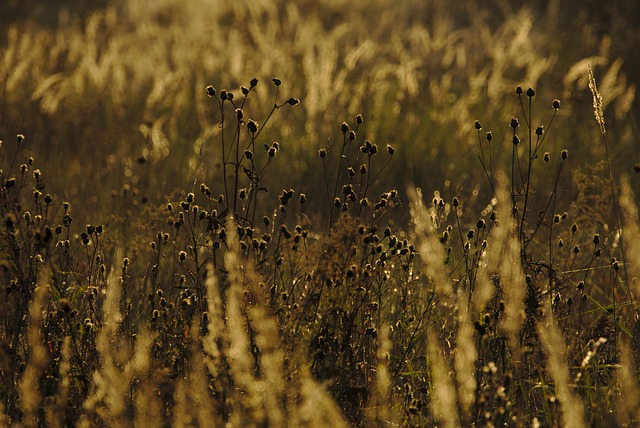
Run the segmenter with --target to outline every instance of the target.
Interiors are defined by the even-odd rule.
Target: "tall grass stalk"
[[[427,327],[427,354],[429,361],[429,367],[432,381],[431,385],[433,401],[432,400],[434,422],[448,428],[453,428],[459,426],[462,421],[459,420],[457,409],[456,390],[455,384],[449,374],[450,372],[447,361],[443,354],[443,348],[438,337],[431,327]]]
[[[603,100],[601,94],[599,93],[594,73],[590,65],[588,63],[587,68],[589,84],[589,88],[592,94],[594,117],[600,128],[603,143],[605,150],[605,155],[609,182],[612,200],[612,206],[616,228],[617,235],[616,237],[619,241],[620,250],[624,275],[624,285],[626,289],[629,302],[635,302],[635,299],[631,292],[627,270],[627,263],[624,246],[625,244],[625,239],[620,218],[618,212],[618,206],[609,150],[606,135],[607,137],[603,107]],[[615,290],[616,280],[613,290],[613,315],[616,319],[616,288]]]
[[[27,332],[28,354],[28,361],[23,375],[19,382],[19,387],[21,406],[23,413],[23,423],[28,427],[36,427],[41,416],[40,414],[42,401],[42,397],[40,389],[40,379],[44,373],[48,362],[47,353],[44,343],[44,337],[42,328],[46,309],[50,293],[49,286],[46,282],[46,275],[41,274],[39,281],[39,285],[35,287],[34,297],[29,307],[29,322]]]
[[[564,338],[559,328],[551,310],[550,305],[546,305],[546,316],[544,322],[540,323],[537,327],[543,349],[547,359],[547,368],[553,381],[554,393],[560,403],[562,413],[561,426],[566,427],[573,427],[577,428],[586,427],[585,413],[584,406],[579,397],[572,389],[570,382],[569,368],[567,364],[567,350]]]

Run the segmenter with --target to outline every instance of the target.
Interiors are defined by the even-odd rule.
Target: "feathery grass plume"
[[[120,309],[122,278],[118,274],[119,270],[114,267],[111,271],[106,284],[106,296],[103,308],[101,330],[96,339],[96,349],[99,355],[101,365],[93,374],[90,394],[83,403],[84,412],[80,421],[80,426],[90,426],[99,420],[110,426],[119,426],[128,424],[127,414],[131,409],[129,403],[131,391],[131,385],[135,377],[148,373],[150,362],[150,351],[152,340],[151,336],[144,330],[136,335],[135,350],[131,351],[131,342],[121,336],[119,332],[121,323],[123,319]],[[116,251],[116,259],[121,259],[120,251]]]
[[[424,268],[426,275],[432,282],[437,292],[442,295],[448,295],[453,291],[450,287],[450,281],[447,279],[443,265],[445,258],[444,250],[434,232],[434,228],[433,217],[424,205],[421,189],[417,188],[410,188],[408,192],[411,202],[411,216],[417,239],[417,245],[420,256],[424,262]]]
[[[548,301],[545,308],[546,315],[544,321],[537,325],[537,331],[545,354],[547,358],[547,369],[554,383],[556,396],[561,406],[562,414],[562,426],[574,428],[586,427],[584,405],[577,395],[571,390],[569,368],[566,360],[567,356],[567,350],[565,340],[555,320]]]
[[[591,91],[593,99],[593,109],[596,122],[599,124],[602,135],[606,133],[605,122],[603,112],[603,102],[602,97],[599,92],[597,86],[594,74],[591,66],[587,64],[589,83],[589,88]]]
[[[307,366],[302,365],[299,370],[298,379],[299,385],[300,401],[294,414],[291,421],[290,426],[323,427],[329,426],[339,428],[345,428],[348,426],[339,408],[335,402],[321,385],[315,381],[311,375]]]
[[[286,410],[283,405],[287,394],[285,382],[286,374],[284,365],[285,355],[279,336],[278,326],[275,319],[269,315],[262,294],[262,290],[257,287],[259,281],[251,267],[245,270],[254,302],[249,309],[249,319],[254,332],[255,344],[259,350],[259,372],[254,380],[254,384],[257,390],[262,392],[263,405],[266,409],[267,419],[267,425],[277,427],[283,427],[287,425],[286,418]]]
[[[132,424],[136,427],[154,426],[155,427],[163,426],[166,421],[162,417],[164,413],[161,401],[158,396],[157,389],[158,385],[154,383],[153,377],[148,377],[142,381],[140,385],[136,387],[135,400],[134,404],[135,408],[135,416]]]
[[[517,224],[511,212],[511,207],[507,190],[507,179],[505,174],[499,172],[496,176],[498,184],[496,188],[498,201],[497,208],[497,217],[500,222],[491,232],[491,249],[488,253],[487,267],[495,269],[503,289],[505,314],[500,326],[506,331],[510,347],[516,359],[520,356],[520,333],[525,315],[524,299],[526,294],[526,283],[521,260],[521,247],[517,234]]]
[[[525,315],[525,308],[524,299],[526,294],[525,283],[525,279],[521,264],[520,255],[520,247],[519,242],[516,237],[513,235],[508,237],[504,244],[504,251],[502,255],[502,261],[498,268],[501,282],[503,286],[505,307],[505,315],[501,323],[501,327],[506,331],[510,347],[516,358],[519,358],[520,346],[520,333]],[[508,219],[505,223],[509,223]]]
[[[121,425],[121,417],[125,410],[125,404],[124,399],[128,386],[118,369],[116,360],[124,360],[124,349],[118,349],[118,327],[123,318],[120,309],[120,300],[122,284],[122,279],[118,275],[118,269],[113,267],[107,280],[106,287],[106,295],[103,309],[101,329],[96,339],[96,349],[100,356],[101,367],[93,373],[92,382],[93,391],[85,400],[83,404],[85,412],[80,422],[90,424],[90,420],[96,416],[111,424]],[[117,260],[122,258],[117,256]]]
[[[203,354],[197,336],[200,329],[196,320],[190,330],[190,340],[189,342],[190,354],[189,368],[185,376],[178,380],[174,394],[175,409],[173,422],[173,426],[179,427],[198,426],[214,426],[221,425],[220,421],[215,418],[213,402],[209,396],[208,378],[203,358]]]
[[[240,247],[234,220],[230,216],[227,226],[227,237],[226,241],[229,248],[224,255],[224,262],[229,275],[229,283],[226,292],[226,309],[228,349],[226,355],[229,361],[230,371],[236,386],[236,397],[238,407],[234,407],[231,416],[231,422],[238,426],[243,425],[243,421],[266,422],[267,416],[263,407],[261,397],[265,391],[259,391],[256,387],[256,380],[253,375],[254,371],[254,364],[250,341],[248,336],[245,312],[243,308],[245,280],[243,271],[244,267],[240,255]]]
[[[619,239],[619,244],[622,260],[622,264],[624,275],[624,280],[626,284],[629,300],[633,302],[633,296],[629,284],[629,279],[625,249],[626,241],[622,228],[622,224],[618,212],[618,205],[611,164],[611,157],[609,153],[602,104],[603,104],[602,97],[598,91],[594,74],[590,65],[587,65],[588,69],[589,87],[593,96],[593,105],[595,118],[599,125],[601,130],[608,172],[612,199],[612,204],[614,217]],[[614,299],[614,319],[615,317],[615,301]]]
[[[64,426],[65,409],[67,405],[68,395],[70,391],[71,381],[70,375],[71,371],[71,348],[70,337],[64,339],[61,352],[61,359],[59,365],[58,374],[59,378],[58,383],[58,391],[54,397],[49,397],[49,401],[45,405],[46,425],[52,427],[60,427]]]
[[[382,324],[378,336],[379,344],[376,357],[378,362],[374,388],[372,388],[372,396],[367,411],[368,423],[372,426],[381,426],[385,424],[396,424],[400,425],[400,421],[395,419],[390,419],[395,412],[393,412],[393,397],[391,389],[391,381],[388,367],[390,352],[392,348],[392,344],[389,337],[389,325]]]
[[[206,356],[204,362],[213,378],[219,378],[221,374],[223,349],[226,339],[225,334],[226,330],[225,325],[222,298],[215,267],[212,262],[207,265],[207,276],[205,282],[207,301],[207,315],[208,321],[206,334],[201,340],[202,346]]]
[[[446,360],[442,353],[442,347],[437,335],[430,326],[427,329],[427,352],[429,363],[429,371],[431,375],[432,401],[433,415],[442,426],[449,428],[460,426],[460,422],[458,416],[456,401],[456,390],[450,375],[450,370]]]
[[[173,418],[172,425],[178,428],[186,427],[195,425],[195,421],[192,421],[189,407],[190,405],[188,398],[188,381],[181,377],[176,383],[173,396],[174,403],[173,410]]]
[[[617,395],[616,411],[615,413],[619,426],[636,426],[640,421],[640,395],[637,382],[637,377],[635,374],[633,357],[627,341],[623,340],[620,344],[620,368],[617,373],[617,378],[620,386],[620,390]]]
[[[23,375],[19,382],[18,386],[23,414],[23,424],[27,427],[33,427],[41,425],[39,421],[40,417],[39,413],[41,406],[42,399],[39,384],[47,364],[47,352],[44,344],[44,340],[42,328],[44,316],[44,312],[46,308],[50,292],[49,285],[45,283],[46,275],[41,273],[32,301],[29,306],[29,323],[27,331],[28,351],[28,361]]]
[[[462,425],[468,425],[471,420],[471,411],[476,395],[476,385],[475,367],[478,356],[478,352],[474,343],[475,331],[470,315],[471,308],[468,304],[469,299],[466,292],[458,292],[458,305],[459,321],[456,339],[455,362],[456,379],[458,387],[458,397],[461,408]]]
[[[471,299],[474,309],[477,313],[481,313],[484,309],[486,305],[495,293],[495,287],[492,278],[494,274],[495,266],[498,266],[499,258],[499,253],[490,253],[495,242],[496,248],[501,241],[499,237],[503,230],[501,227],[493,227],[488,240],[491,244],[487,246],[488,250],[478,264],[476,275],[476,282]]]

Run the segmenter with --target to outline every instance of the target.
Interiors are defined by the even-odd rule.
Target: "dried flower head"
[[[257,122],[251,119],[247,124],[247,129],[253,134],[255,134],[257,131],[258,130],[258,126]]]

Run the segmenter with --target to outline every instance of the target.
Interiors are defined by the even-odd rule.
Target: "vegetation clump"
[[[307,89],[288,77],[255,77],[223,89],[222,80],[190,90],[179,66],[162,81],[138,81],[140,91],[148,90],[136,129],[146,144],[143,150],[98,144],[92,157],[84,146],[61,169],[40,140],[47,121],[40,117],[0,145],[0,425],[49,426],[381,426],[542,426],[633,425],[639,423],[638,362],[638,210],[631,177],[618,173],[611,141],[621,123],[605,107],[615,98],[616,112],[624,119],[635,87],[610,88],[619,71],[613,63],[603,80],[603,96],[589,61],[568,72],[567,83],[583,82],[590,90],[595,121],[590,127],[574,103],[546,96],[537,79],[552,64],[523,59],[528,84],[498,93],[509,79],[488,82],[485,93],[492,106],[478,111],[477,91],[435,106],[419,125],[420,66],[407,61],[402,78],[373,92],[371,86],[387,80],[391,69],[375,68],[370,81],[356,75],[356,63],[370,61],[365,41],[337,70],[323,63],[333,52],[318,44],[301,54]],[[58,76],[42,81],[30,99],[54,117],[69,106],[73,78]],[[75,31],[97,48],[100,29],[119,34],[127,23],[116,19],[128,7],[111,5],[90,15],[82,29],[58,30],[62,39]],[[425,43],[452,66],[457,39],[472,40],[473,27],[449,40],[437,31],[431,43],[417,23],[410,43],[378,51],[385,56],[412,54],[412,43]],[[90,51],[77,76],[92,76],[81,89],[83,97],[108,77],[129,70],[108,62],[109,51]],[[112,110],[101,111],[108,126],[118,127],[126,94],[114,87]],[[428,88],[434,99],[467,78],[453,70]],[[13,54],[6,52],[0,71],[4,90],[13,96],[20,71],[6,72]],[[350,80],[372,104],[360,110],[342,100]],[[229,10],[253,24],[270,12],[262,5]],[[498,31],[527,35],[523,11]],[[330,109],[364,112],[327,126],[323,122]],[[183,10],[171,18],[162,6],[151,7],[156,20],[179,20]],[[565,135],[592,135],[593,147],[583,148]],[[76,46],[54,54],[73,64]],[[74,185],[73,180],[84,173],[105,178]],[[467,168],[462,176],[443,175],[457,163]],[[7,43],[29,42],[11,28]],[[263,46],[248,29],[246,46]],[[291,6],[282,19],[295,21],[297,6]],[[428,135],[434,142],[430,150],[416,141]],[[439,179],[422,181],[417,166]],[[32,73],[45,76],[47,64]],[[174,147],[179,137],[188,149]],[[327,87],[325,74],[337,80]],[[449,146],[437,143],[445,133]],[[164,105],[166,95],[178,106]],[[397,179],[406,173],[413,183]],[[118,181],[112,172],[122,166]],[[137,68],[129,77],[140,79]]]

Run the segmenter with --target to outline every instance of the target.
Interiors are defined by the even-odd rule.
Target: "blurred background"
[[[0,3],[0,136],[4,159],[34,157],[44,174],[48,192],[72,203],[76,213],[91,223],[105,222],[113,215],[125,217],[191,189],[195,178],[220,193],[220,111],[204,90],[207,84],[237,92],[255,76],[261,81],[245,106],[245,116],[262,123],[273,105],[275,92],[271,77],[280,77],[279,102],[293,96],[302,100],[301,106],[277,110],[260,137],[263,143],[279,142],[281,149],[274,166],[288,173],[270,175],[268,185],[274,201],[282,187],[320,197],[316,207],[321,210],[324,187],[323,167],[316,154],[321,147],[337,148],[341,142],[340,123],[363,113],[365,122],[358,132],[358,142],[367,137],[382,148],[391,143],[397,150],[393,160],[378,180],[380,190],[418,185],[427,197],[437,190],[444,197],[463,196],[470,210],[487,205],[492,195],[478,158],[479,146],[474,120],[493,133],[492,152],[495,169],[507,169],[512,156],[509,120],[516,115],[524,123],[515,85],[536,89],[532,126],[547,125],[553,115],[552,100],[558,97],[562,104],[541,150],[548,151],[556,164],[562,149],[569,149],[571,162],[558,194],[569,207],[585,178],[606,174],[601,164],[604,150],[598,125],[594,120],[587,76],[587,63],[593,67],[604,102],[607,137],[615,177],[627,173],[638,192],[633,166],[640,161],[637,136],[640,23],[640,3],[633,1],[470,1],[419,0],[354,2],[345,0],[302,1],[268,0],[194,0],[187,2],[175,0],[81,0],[59,1],[11,0]],[[540,186],[551,186],[554,175],[541,169]],[[26,134],[26,143],[17,147],[15,134]],[[386,160],[382,156],[372,168],[382,168]],[[588,192],[601,192],[596,182]]]

